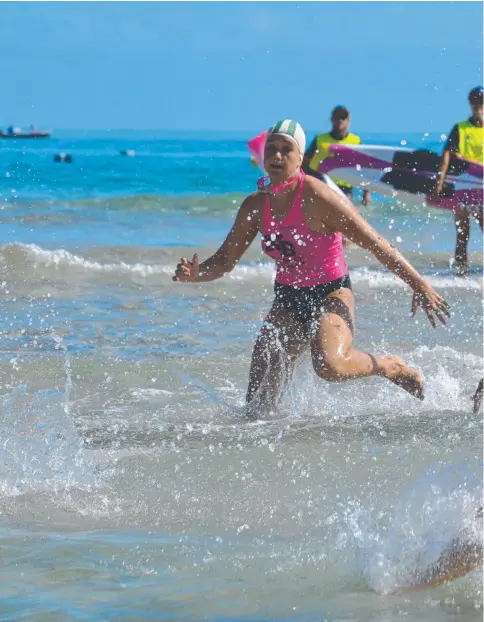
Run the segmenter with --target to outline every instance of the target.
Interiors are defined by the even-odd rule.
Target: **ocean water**
[[[244,195],[253,189],[259,172],[250,166],[245,136],[120,132],[57,132],[51,140],[0,142],[0,511],[0,619],[38,621],[102,620],[276,620],[297,621],[482,620],[482,584],[480,571],[437,589],[402,595],[399,589],[413,582],[462,529],[472,539],[483,541],[475,510],[482,501],[482,414],[472,415],[470,399],[482,374],[482,237],[475,226],[470,244],[472,269],[468,278],[456,278],[450,264],[455,238],[451,213],[377,198],[361,212],[421,270],[450,303],[453,315],[446,327],[431,328],[421,314],[410,319],[410,290],[359,249],[347,250],[357,304],[357,346],[374,352],[398,354],[425,374],[426,398],[422,403],[377,377],[334,386],[316,379],[304,357],[278,411],[269,418],[247,423],[242,414],[252,345],[271,302],[274,270],[255,244],[230,276],[202,286],[172,283],[171,276],[179,257],[197,252],[203,260],[222,242]],[[366,142],[442,149],[438,135],[363,135]],[[52,162],[58,152],[71,153],[73,164]],[[126,148],[136,151],[132,158],[119,155]]]

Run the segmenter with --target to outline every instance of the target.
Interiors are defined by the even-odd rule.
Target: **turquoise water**
[[[73,134],[59,132],[59,137],[40,142],[25,141],[4,141],[0,146],[3,168],[0,178],[0,197],[5,210],[0,227],[1,238],[53,247],[82,248],[101,246],[138,245],[143,239],[143,246],[194,246],[204,242],[216,244],[222,240],[244,195],[252,191],[259,172],[248,164],[245,136],[182,136],[176,138],[165,133],[124,132],[119,134],[89,132]],[[450,214],[432,209],[426,210],[397,205],[377,198],[376,204],[367,212],[370,222],[388,232],[393,219],[397,223],[392,229],[407,232],[410,237],[404,240],[404,247],[415,248],[413,241],[417,229],[422,229],[428,251],[449,251],[455,242]],[[362,136],[366,143],[415,146],[439,151],[443,145],[439,137],[421,135],[375,135]],[[59,153],[70,153],[73,158],[73,164],[55,163],[52,158]],[[480,250],[480,236],[472,234],[471,249]],[[136,153],[135,157],[122,157],[119,152],[130,149]]]
[[[271,302],[273,268],[254,245],[231,275],[212,284],[180,286],[170,280],[179,257],[197,251],[203,259],[221,243],[244,196],[253,189],[259,172],[250,166],[245,135],[210,135],[125,132],[63,132],[46,141],[0,142],[0,313],[1,321],[0,532],[3,568],[0,590],[0,619],[13,620],[181,619],[186,620],[393,620],[481,620],[482,591],[478,573],[439,589],[403,596],[394,591],[412,581],[462,529],[480,539],[474,520],[482,486],[482,415],[471,415],[469,399],[482,375],[482,235],[473,227],[470,278],[456,278],[450,265],[455,237],[452,215],[435,209],[417,208],[377,197],[361,212],[378,230],[400,248],[451,304],[453,314],[447,328],[430,329],[421,318],[409,319],[410,295],[407,288],[357,248],[347,251],[358,308],[356,343],[363,349],[398,354],[422,371],[426,380],[426,400],[422,403],[376,379],[330,386],[314,378],[305,359],[280,409],[271,419],[248,424],[241,417],[252,345]],[[442,149],[439,135],[363,135],[364,142]],[[71,153],[73,164],[53,163],[55,153]],[[119,155],[130,148],[133,158]]]

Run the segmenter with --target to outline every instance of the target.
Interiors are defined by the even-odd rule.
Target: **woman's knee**
[[[319,354],[313,354],[312,360],[314,372],[322,379],[329,382],[342,382],[348,378],[346,361],[343,356],[333,355],[335,356]]]
[[[295,324],[289,327],[280,325],[266,321],[263,327],[259,338],[260,346],[266,350],[269,350],[275,354],[282,354],[290,358],[296,358],[308,347],[308,337],[299,326]]]

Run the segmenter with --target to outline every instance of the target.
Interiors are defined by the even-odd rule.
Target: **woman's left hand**
[[[446,317],[450,317],[449,306],[442,296],[439,295],[431,286],[424,282],[424,283],[414,290],[412,302],[412,317],[414,317],[420,305],[426,314],[432,327],[436,327],[434,315],[438,318],[443,325],[446,325]]]

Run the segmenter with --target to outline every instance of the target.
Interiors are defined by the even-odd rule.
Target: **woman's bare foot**
[[[382,375],[392,382],[396,385],[402,388],[418,399],[424,400],[423,382],[423,378],[421,374],[406,365],[399,356],[386,356],[384,357],[375,357],[382,371]]]

